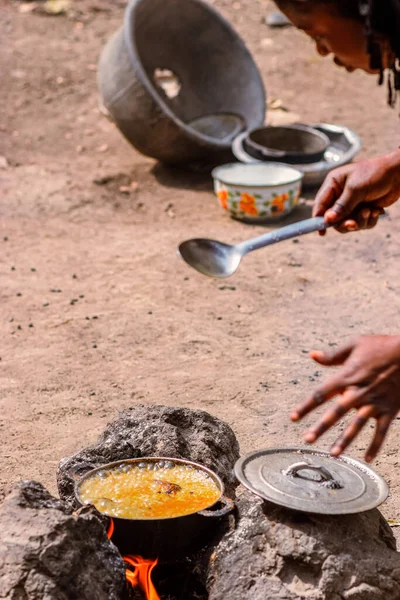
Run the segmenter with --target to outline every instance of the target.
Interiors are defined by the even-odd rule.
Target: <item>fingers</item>
[[[366,453],[365,458],[366,462],[372,462],[378,453],[383,443],[386,436],[392,420],[394,415],[387,414],[378,418],[374,436],[373,440],[368,449]]]
[[[354,348],[354,342],[353,342],[329,353],[320,351],[313,351],[309,354],[313,360],[319,364],[325,366],[337,366],[343,364],[347,359],[350,355]]]
[[[377,207],[373,207],[369,208],[364,206],[361,210],[356,211],[353,217],[346,220],[334,228],[341,233],[346,233],[355,231],[371,229],[377,225],[380,215],[384,213],[384,209]]]
[[[340,233],[344,234],[345,233],[354,232],[359,230],[359,225],[357,221],[353,219],[346,219],[345,221],[334,227],[334,229]]]
[[[365,229],[370,229],[374,228],[377,224],[379,220],[379,216],[383,213],[378,210],[374,210],[372,211]]]
[[[290,416],[291,420],[297,422],[312,411],[326,402],[335,396],[342,393],[345,390],[347,383],[344,379],[342,374],[339,372],[321,385],[308,400],[298,407],[294,409]]]
[[[325,216],[326,221],[330,223],[337,223],[347,218],[355,209],[355,208],[365,200],[365,189],[361,188],[356,188],[347,183],[341,194],[330,209],[326,211]]]
[[[313,216],[323,216],[328,209],[333,206],[342,194],[348,174],[353,167],[350,165],[336,169],[328,174],[317,194],[314,203]]]
[[[300,420],[306,415],[316,408],[335,396],[342,393],[350,383],[345,376],[345,372],[342,370],[326,381],[314,391],[313,395],[308,400],[298,407],[294,409],[290,416],[291,420],[296,422]],[[318,364],[325,366],[335,366],[343,364],[347,360],[354,348],[354,343],[351,343],[331,353],[327,353],[316,351],[311,352],[310,355]]]
[[[337,457],[345,451],[345,450],[353,441],[367,423],[370,418],[374,416],[374,406],[366,406],[358,410],[356,417],[351,422],[344,432],[335,442],[331,450],[331,456]]]
[[[309,429],[304,436],[305,441],[309,443],[313,443],[340,420],[348,411],[355,407],[359,394],[353,390],[348,390],[335,403],[335,404],[326,411],[318,423]]]

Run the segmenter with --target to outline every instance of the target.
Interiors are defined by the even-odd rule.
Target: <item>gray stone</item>
[[[124,563],[117,549],[108,539],[104,528],[99,520],[92,514],[74,515],[64,503],[50,495],[41,484],[31,481],[23,481],[18,484],[6,498],[0,508],[0,598],[10,600],[122,600],[125,587],[125,570]]]
[[[209,591],[209,600],[323,600],[400,600],[400,556],[396,551],[396,544],[391,530],[378,510],[355,515],[329,517],[295,512],[265,502],[245,490],[237,500],[238,516],[236,528],[224,537],[214,551],[209,566],[207,587]]]
[[[216,472],[224,482],[227,495],[232,495],[237,484],[233,475],[233,467],[239,456],[239,445],[231,428],[224,422],[204,411],[153,405],[139,405],[121,412],[117,419],[110,423],[94,445],[84,449],[72,456],[61,460],[57,474],[58,487],[61,498],[74,508],[78,507],[74,494],[75,480],[91,469],[112,461],[150,456],[185,458],[202,464]]]

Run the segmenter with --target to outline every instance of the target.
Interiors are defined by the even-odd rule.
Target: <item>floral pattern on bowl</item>
[[[298,203],[300,197],[302,174],[295,170],[289,168],[285,165],[281,165],[281,175],[291,175],[292,180],[287,183],[283,182],[261,185],[241,185],[220,180],[218,174],[224,167],[215,170],[214,179],[215,191],[221,207],[229,212],[235,218],[248,221],[259,222],[281,218],[289,214]],[[271,169],[271,179],[279,169],[276,162]],[[266,172],[267,180],[270,173]],[[262,164],[257,168],[262,170]]]

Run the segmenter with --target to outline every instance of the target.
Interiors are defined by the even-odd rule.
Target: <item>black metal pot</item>
[[[144,458],[122,460],[104,465],[88,472],[75,484],[75,495],[78,502],[82,505],[80,494],[81,484],[99,471],[105,471],[127,464],[169,462],[189,465],[206,473],[215,483],[220,491],[220,497],[214,504],[206,509],[182,517],[159,519],[129,519],[112,517],[114,525],[112,540],[122,554],[136,554],[147,558],[158,559],[163,562],[167,562],[187,556],[205,547],[218,532],[223,523],[224,518],[234,509],[234,501],[224,496],[224,486],[222,481],[216,473],[204,466],[187,460],[162,457],[146,457]],[[105,511],[100,514],[109,516]]]
[[[259,160],[275,161],[293,164],[302,164],[313,163],[322,160],[323,156],[329,145],[329,137],[322,132],[309,126],[300,124],[286,126],[270,126],[264,127],[251,131],[245,139],[244,144],[245,149],[255,158]]]

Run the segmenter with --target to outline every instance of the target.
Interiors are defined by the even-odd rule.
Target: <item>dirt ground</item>
[[[0,257],[1,377],[0,422],[1,456],[0,481],[2,491],[21,478],[36,478],[55,492],[55,472],[59,459],[92,442],[117,411],[137,403],[160,403],[205,409],[231,423],[245,452],[265,447],[302,443],[303,426],[289,423],[288,410],[307,396],[326,373],[311,362],[306,351],[334,346],[362,333],[397,332],[400,297],[399,262],[400,207],[391,211],[391,217],[371,232],[341,236],[331,232],[325,239],[315,235],[249,255],[236,275],[222,284],[191,272],[177,257],[174,250],[182,239],[202,235],[233,242],[261,233],[264,229],[231,221],[216,203],[209,178],[167,170],[135,152],[99,110],[95,67],[102,45],[122,23],[124,2],[112,0],[84,0],[72,2],[73,14],[52,16],[20,11],[20,1],[1,2],[0,32],[2,84],[0,88],[0,153],[9,163],[0,170]],[[385,90],[378,88],[375,78],[358,73],[350,75],[317,56],[311,42],[294,29],[270,30],[263,21],[273,4],[255,0],[215,0],[215,4],[242,34],[261,70],[270,100],[278,98],[304,121],[342,123],[355,129],[363,139],[365,157],[398,147],[398,113],[387,107]],[[399,420],[375,466],[391,485],[391,496],[383,509],[387,517],[400,519]],[[360,458],[372,431],[368,429],[350,451]],[[118,188],[137,181],[138,191],[123,195]],[[319,446],[327,449],[338,430],[327,434]],[[112,176],[107,185],[97,185],[94,180]],[[305,206],[297,211],[298,219],[309,214]]]

